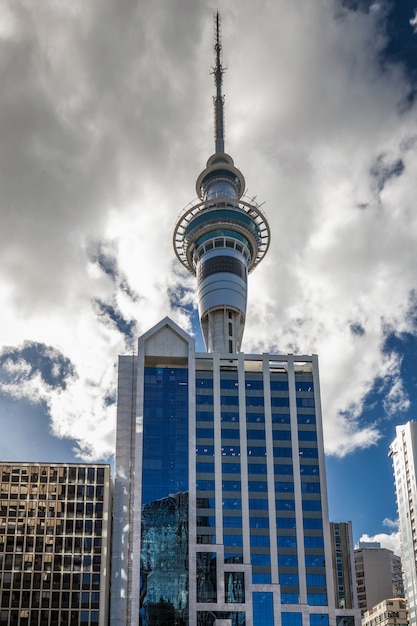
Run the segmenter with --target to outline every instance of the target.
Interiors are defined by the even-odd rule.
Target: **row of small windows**
[[[245,397],[245,403],[247,407],[263,407],[265,404],[265,400],[264,395],[247,395]],[[239,406],[239,397],[237,393],[232,395],[221,394],[220,399],[220,406]],[[270,401],[270,407],[289,407],[289,396],[271,396]],[[205,394],[196,394],[196,406],[207,405],[213,406],[213,396]],[[315,402],[314,398],[304,398],[296,397],[296,406],[304,408],[315,408]],[[149,406],[153,406],[150,401]]]
[[[62,551],[71,553],[92,552],[101,552],[102,540],[100,537],[62,537],[38,536],[0,535],[0,552],[52,552],[56,553]]]
[[[99,609],[100,593],[97,591],[93,592],[85,591],[80,592],[78,591],[63,591],[37,590],[33,591],[25,590],[14,590],[9,592],[3,591],[1,599],[1,604],[2,608],[8,607],[33,608],[76,608]]]
[[[100,536],[102,532],[102,519],[86,519],[66,519],[30,518],[22,521],[4,517],[0,519],[0,534],[9,533],[15,533],[27,535],[53,535],[58,536],[65,535],[79,534],[91,535],[94,531],[94,535]]]
[[[262,377],[251,379],[246,376],[245,383],[245,388],[249,390],[264,390],[264,382]],[[270,383],[270,387],[271,391],[288,391],[289,389],[288,379],[276,380],[271,378]],[[238,379],[235,377],[228,378],[220,377],[220,389],[235,389],[239,387]],[[314,391],[313,381],[305,382],[296,380],[295,384],[296,392],[300,393],[304,392],[311,393],[315,392]],[[197,394],[199,389],[213,389],[213,378],[196,378],[196,384]]]
[[[308,465],[306,464],[300,464],[300,475],[319,476],[319,466],[315,464]],[[248,463],[248,474],[267,474],[267,467],[266,463]],[[293,465],[289,464],[274,464],[274,475],[293,475]],[[210,473],[214,474],[214,462],[202,462],[198,461],[196,464],[196,468],[197,474],[202,473]],[[227,474],[232,473],[240,474],[241,468],[240,463],[222,463],[222,472]]]
[[[252,446],[250,444],[247,448],[248,457],[266,457],[266,446]],[[213,445],[200,444],[196,446],[196,454],[199,456],[214,456],[214,452],[215,450]],[[314,447],[299,447],[299,453],[300,457],[307,458],[318,458],[318,450]],[[236,445],[231,446],[222,446],[221,451],[222,456],[240,456],[240,446]],[[291,447],[274,447],[274,457],[285,457],[292,458],[292,451]]]
[[[88,501],[65,502],[58,502],[52,503],[49,501],[43,505],[41,503],[29,501],[19,505],[12,503],[6,504],[2,504],[0,508],[0,516],[12,518],[16,517],[21,518],[67,517],[93,517],[102,518],[103,514],[103,504],[100,502]]]
[[[249,519],[250,528],[257,529],[269,529],[269,518],[256,516],[251,515]],[[276,523],[276,528],[283,529],[296,529],[296,523],[295,517],[277,517],[275,521]],[[242,518],[239,516],[229,516],[225,515],[223,518],[223,528],[242,528]],[[303,518],[303,525],[304,529],[323,530],[323,523],[321,518],[308,518]],[[199,515],[197,518],[197,528],[215,528],[215,520],[214,516],[205,516]],[[233,499],[222,501],[224,502],[231,502],[237,506],[229,508],[238,508],[239,500]],[[286,501],[278,501],[283,504]],[[267,508],[262,510],[269,510]]]
[[[82,482],[104,484],[105,472],[105,467],[90,467],[88,468],[82,467],[34,466],[3,466],[1,468],[1,478],[2,482],[22,483],[63,483],[67,482],[71,483]]]
[[[38,554],[32,552],[28,553],[4,554],[0,553],[0,569],[8,570],[43,571],[82,571],[100,571],[101,567],[101,555],[95,555],[94,556],[88,555],[76,554],[69,556],[60,555],[51,553]]]
[[[240,439],[240,432],[239,428],[221,428],[221,435],[223,439]],[[204,428],[198,427],[196,430],[196,435],[197,439],[214,439],[214,428]],[[299,440],[304,441],[317,441],[317,434],[315,430],[300,430],[298,433]],[[282,429],[273,429],[272,432],[273,440],[291,440],[291,431]],[[254,439],[265,440],[265,429],[247,429],[246,433],[247,439]]]
[[[2,483],[0,489],[0,499],[41,500],[91,500],[102,501],[104,497],[104,486],[70,484],[66,485],[48,484],[50,485],[38,484],[24,484]]]
[[[0,611],[0,626],[19,626],[22,624],[30,624],[30,626],[43,626],[47,625],[52,626],[96,626],[99,622],[99,611],[78,610],[42,610],[30,609],[4,610]]]
[[[275,412],[273,406],[271,418],[272,424],[290,424],[291,422],[290,413]],[[265,416],[263,412],[246,412],[246,423],[265,423]],[[314,425],[316,422],[316,418],[314,413],[309,412],[307,413],[298,413],[297,418],[298,424],[309,424]],[[233,411],[229,412],[225,410],[222,410],[221,415],[221,421],[224,422],[239,423],[239,416],[237,412]],[[196,418],[197,422],[214,422],[213,412],[211,411],[196,411]],[[306,410],[311,411],[311,409],[303,409]]]

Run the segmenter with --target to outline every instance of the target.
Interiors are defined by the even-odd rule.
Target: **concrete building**
[[[380,543],[376,542],[360,542],[354,552],[358,602],[362,614],[371,609],[386,598],[399,597],[404,598],[404,589],[402,579],[401,558],[393,553],[393,551],[381,547]]]
[[[110,569],[110,512],[111,508],[110,471],[109,465],[97,465],[46,463],[0,463],[1,492],[0,499],[0,626],[104,626],[108,624],[109,575]]]
[[[335,603],[337,607],[351,609],[358,607],[354,558],[354,549],[352,527],[352,523],[350,522],[330,522],[330,529],[332,540],[332,559],[333,575],[335,583]]]
[[[407,607],[405,599],[397,598],[393,598],[384,600],[368,611],[365,612],[362,621],[362,626],[408,626],[408,616]]]
[[[317,357],[273,354],[246,354],[240,351],[246,314],[247,276],[263,258],[269,246],[268,221],[253,200],[244,199],[245,178],[224,151],[221,46],[217,14],[215,49],[215,151],[196,183],[198,198],[180,217],[174,231],[174,248],[180,262],[197,277],[200,319],[207,352],[196,352],[194,340],[167,317],[139,338],[138,355],[120,356],[115,473],[113,558],[111,626],[286,626],[320,626],[352,624],[360,612],[335,606]]]
[[[416,479],[417,441],[417,422],[412,421],[396,427],[396,436],[389,449],[389,454],[392,460],[395,484],[401,542],[401,552],[405,593],[408,606],[410,624],[414,626],[417,624],[417,552],[416,513],[417,502]]]

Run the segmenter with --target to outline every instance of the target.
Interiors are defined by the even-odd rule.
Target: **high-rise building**
[[[352,523],[350,522],[330,522],[330,529],[332,540],[332,561],[333,573],[335,584],[335,603],[337,607],[349,609],[357,608],[357,604],[356,582],[354,560],[354,549],[352,527]]]
[[[45,463],[2,463],[0,467],[1,493],[0,502],[0,626],[107,626],[109,613],[108,609],[110,570],[110,514],[111,506],[110,471],[109,465]]]
[[[215,49],[215,152],[197,181],[198,201],[179,218],[174,233],[174,246],[179,260],[197,276],[200,320],[208,352],[195,352],[195,340],[167,317],[139,338],[138,355],[120,356],[115,474],[111,626],[163,626],[320,626],[352,624],[359,612],[335,606],[317,357],[273,354],[246,354],[240,351],[246,312],[247,275],[262,259],[269,245],[269,227],[259,207],[243,197],[245,179],[224,151],[221,46],[217,14]]]
[[[401,552],[405,593],[408,605],[409,621],[412,626],[417,625],[417,544],[416,519],[417,501],[416,478],[417,456],[417,422],[412,421],[396,427],[396,436],[389,449],[389,454],[392,460],[395,484],[401,543]]]
[[[393,598],[384,600],[365,613],[362,620],[362,626],[409,626],[407,608],[405,599],[397,598]]]
[[[366,610],[370,610],[383,600],[395,597],[404,597],[404,590],[402,578],[401,558],[388,549],[382,548],[380,542],[360,542],[354,552],[356,576],[357,592],[359,607],[363,615]]]

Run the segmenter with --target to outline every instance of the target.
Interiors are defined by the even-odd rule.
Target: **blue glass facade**
[[[214,626],[216,620],[230,620],[233,625],[276,626],[280,624],[314,626],[315,615],[337,619],[331,556],[317,370],[314,357],[196,354],[181,347],[179,357],[148,356],[148,348],[138,383],[136,415],[144,421],[132,421],[140,455],[134,467],[141,477],[140,490],[135,495],[141,504],[140,532],[135,544],[140,551],[141,565],[137,585],[141,595],[131,613],[140,616],[140,626],[162,626],[166,624]],[[135,594],[133,585],[125,594]],[[126,449],[132,444],[126,439]]]
[[[142,480],[141,550],[140,573],[140,626],[164,626],[175,623],[179,626],[186,626],[188,622],[188,415],[188,370],[184,368],[156,368],[146,367],[144,373]]]

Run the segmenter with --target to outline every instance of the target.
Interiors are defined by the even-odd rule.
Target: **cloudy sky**
[[[114,444],[117,355],[134,351],[137,337],[167,314],[201,342],[194,309],[194,282],[175,259],[171,236],[178,213],[195,197],[195,181],[213,150],[212,108],[213,14],[219,7],[222,17],[226,136],[226,147],[245,176],[249,194],[263,204],[273,234],[269,254],[250,278],[248,315],[243,351],[319,353],[331,515],[335,521],[353,519],[355,537],[381,535],[386,546],[395,545],[396,508],[387,449],[397,425],[415,417],[417,404],[416,350],[417,346],[417,215],[415,210],[417,170],[417,0],[313,0],[241,0],[237,1],[153,0],[74,0],[62,3],[51,0],[3,0],[0,6],[0,382],[0,458],[10,460],[111,460]]]

